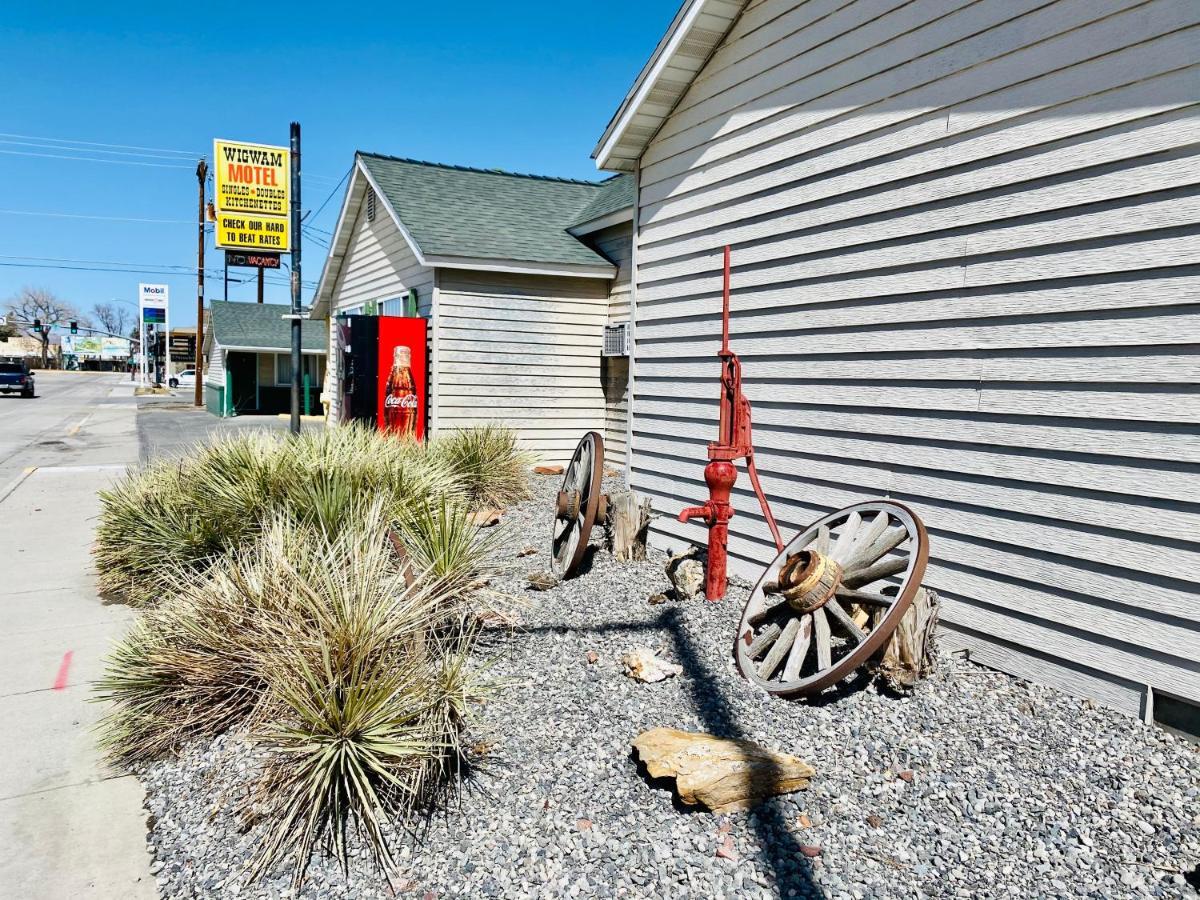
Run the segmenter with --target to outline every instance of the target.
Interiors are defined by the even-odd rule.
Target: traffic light
[[[40,329],[42,324],[40,318],[35,318],[33,321],[33,329]]]
[[[70,333],[74,335],[78,333],[78,325],[77,321],[72,321],[68,324],[70,324]]]

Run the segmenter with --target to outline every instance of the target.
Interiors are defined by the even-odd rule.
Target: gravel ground
[[[547,512],[557,478],[535,478],[538,497],[505,515],[512,572],[497,587],[528,598],[521,631],[489,633],[481,655],[498,657],[493,671],[510,680],[500,698],[482,710],[471,738],[491,747],[457,804],[397,840],[403,872],[389,887],[359,850],[352,860],[349,881],[330,858],[315,858],[300,897],[787,897],[1195,897],[1200,873],[1200,747],[1111,711],[946,657],[938,674],[900,700],[860,685],[816,704],[777,701],[750,689],[732,667],[729,646],[747,590],[741,585],[718,605],[699,600],[648,605],[647,596],[667,588],[662,557],[623,566],[599,551],[585,575],[546,593],[524,592],[524,574],[546,569]],[[156,872],[164,897],[291,897],[286,876],[248,884],[241,868],[253,848],[254,832],[242,833],[232,809],[256,769],[253,747],[231,735],[144,770]],[[742,737],[797,754],[818,769],[809,789],[765,803],[753,812],[720,817],[679,808],[667,788],[646,783],[630,756],[630,740],[656,725]],[[649,686],[624,677],[619,655],[638,644],[653,647],[684,668],[682,676]],[[727,832],[732,839],[734,860],[715,855]],[[516,558],[526,542],[539,544],[539,554]]]

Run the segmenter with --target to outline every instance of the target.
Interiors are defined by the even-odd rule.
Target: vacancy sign
[[[290,153],[289,148],[218,140],[214,141],[216,244],[218,248],[233,250],[288,252],[290,248]]]

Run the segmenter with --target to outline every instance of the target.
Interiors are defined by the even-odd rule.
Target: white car
[[[189,387],[194,387],[196,374],[194,369],[187,369],[168,379],[168,383],[170,388]]]

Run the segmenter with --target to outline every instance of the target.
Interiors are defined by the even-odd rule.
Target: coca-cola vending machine
[[[422,318],[354,315],[338,318],[339,376],[342,393],[339,421],[368,421],[381,429],[422,438],[425,432],[426,408],[426,320]]]

